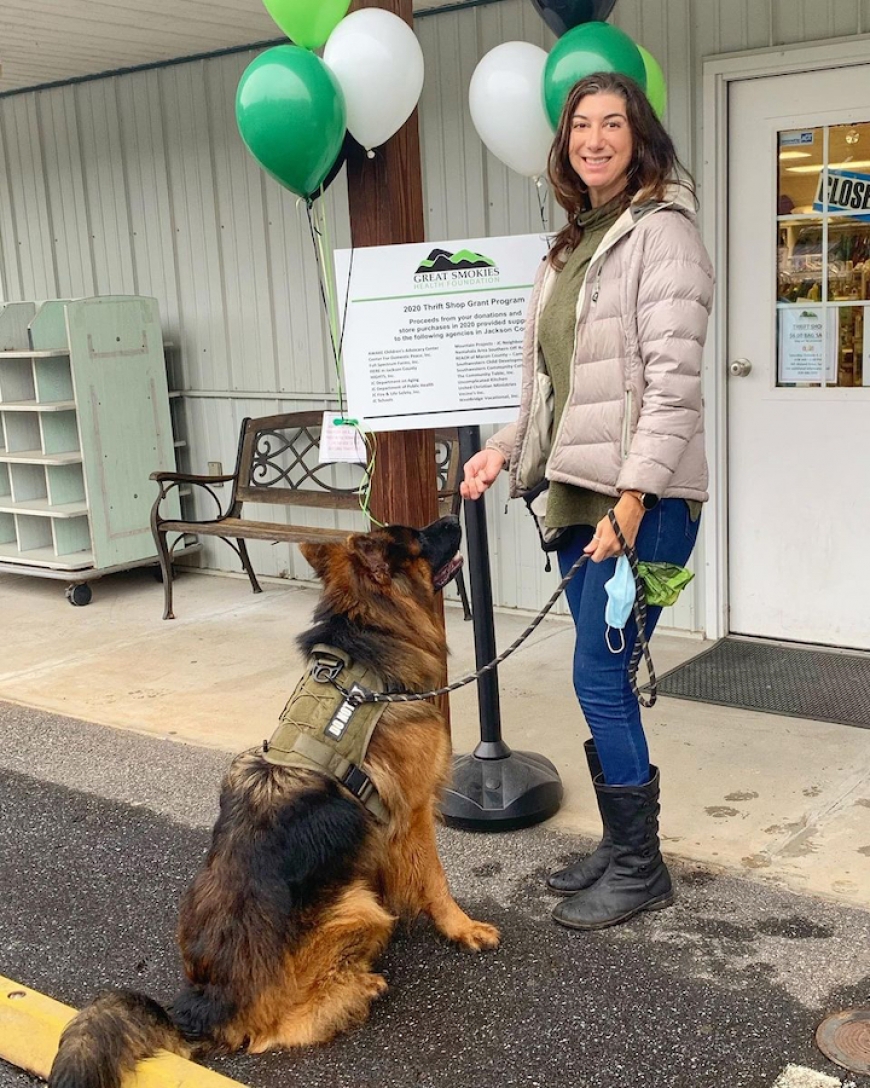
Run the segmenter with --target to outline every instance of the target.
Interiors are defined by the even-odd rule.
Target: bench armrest
[[[210,484],[235,481],[235,475],[206,475],[186,474],[164,471],[150,473],[150,479],[157,482],[169,481],[178,482],[185,482],[201,484]]]

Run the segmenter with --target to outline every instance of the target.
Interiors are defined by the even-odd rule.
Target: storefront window
[[[778,144],[777,237],[778,385],[787,387],[844,388],[870,384],[870,336],[865,343],[864,330],[870,306],[870,122],[780,132]]]

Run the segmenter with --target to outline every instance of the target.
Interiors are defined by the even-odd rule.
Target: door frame
[[[701,187],[701,220],[703,236],[712,256],[717,282],[717,294],[706,347],[702,387],[706,406],[706,431],[711,497],[705,518],[704,545],[705,560],[704,623],[706,638],[717,639],[729,634],[728,563],[727,386],[728,339],[727,335],[728,209],[728,85],[736,81],[869,63],[870,33],[834,39],[715,56],[703,59],[703,88],[702,107],[703,129]]]

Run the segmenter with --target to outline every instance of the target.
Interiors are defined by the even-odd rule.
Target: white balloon
[[[350,13],[336,26],[325,45],[323,61],[336,77],[344,93],[347,115],[347,127],[352,136],[368,150],[381,145],[399,130],[414,110],[423,87],[424,63],[422,51],[413,30],[398,16],[380,9],[369,8]]]
[[[469,102],[472,119],[478,133],[488,149],[511,169],[527,177],[545,176],[548,156],[554,137],[543,106],[543,73],[548,54],[541,48],[530,43],[517,41],[501,44],[485,54],[474,71],[469,90]]]

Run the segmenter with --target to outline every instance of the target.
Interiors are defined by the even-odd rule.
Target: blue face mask
[[[621,653],[625,647],[623,629],[631,614],[636,595],[636,586],[630,564],[626,555],[621,555],[617,561],[614,575],[604,585],[607,598],[605,609],[605,621],[608,627],[605,636],[608,647],[613,654]],[[615,647],[611,644],[610,629],[618,630],[620,634],[620,645]]]

